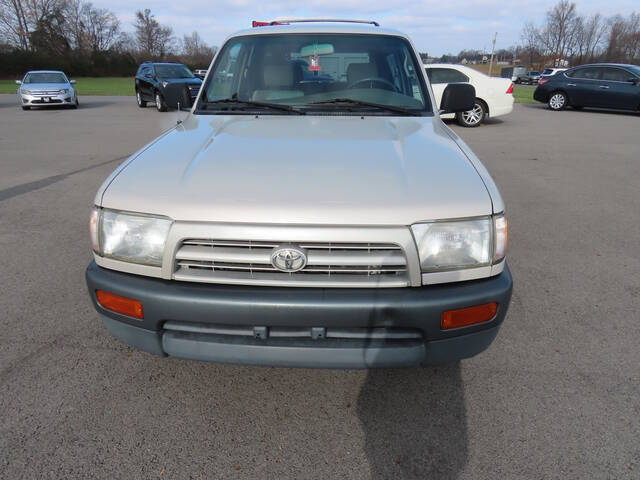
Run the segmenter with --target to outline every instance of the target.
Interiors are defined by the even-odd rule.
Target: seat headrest
[[[293,66],[290,64],[269,64],[264,66],[263,76],[264,84],[264,88],[290,87],[293,85],[294,75]]]
[[[377,65],[372,63],[350,63],[347,69],[347,79],[349,84],[352,84],[358,81],[368,78],[374,78],[379,76],[378,71]]]

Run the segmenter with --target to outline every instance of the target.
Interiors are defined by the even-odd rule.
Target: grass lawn
[[[125,95],[134,95],[134,81],[133,77],[80,77],[74,78],[77,82],[76,85],[79,95],[113,95],[118,96]],[[18,87],[13,80],[8,80],[4,79],[0,81],[0,93],[16,93]]]
[[[527,103],[531,104],[537,102],[533,98],[533,94],[536,87],[532,86],[514,85],[514,98],[516,103]]]

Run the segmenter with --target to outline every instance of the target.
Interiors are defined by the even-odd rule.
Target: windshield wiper
[[[363,107],[374,108],[391,112],[414,116],[420,116],[420,112],[418,111],[396,106],[393,106],[358,100],[347,98],[338,98],[327,100],[314,102],[307,104],[309,105],[318,106],[340,104],[352,107]]]
[[[225,106],[236,109],[243,110],[249,107],[255,107],[288,112],[301,115],[305,115],[305,112],[288,105],[272,103],[244,100],[240,100],[236,98],[228,98],[212,101],[202,100],[203,109],[207,109],[208,106]]]

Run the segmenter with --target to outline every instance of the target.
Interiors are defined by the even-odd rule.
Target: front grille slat
[[[297,244],[307,252],[307,264],[304,269],[294,273],[280,272],[271,263],[271,255],[274,248],[290,244],[289,242],[200,239],[188,239],[183,241],[175,256],[174,279],[184,281],[236,284],[253,284],[270,286],[361,287],[400,287],[409,285],[408,270],[405,254],[400,246],[394,244],[305,242]]]

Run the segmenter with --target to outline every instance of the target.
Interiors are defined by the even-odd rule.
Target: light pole
[[[492,44],[492,49],[490,61],[489,72],[489,76],[491,76],[494,57],[495,47],[497,36],[497,32],[495,32],[495,33]]]

